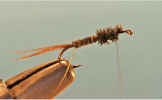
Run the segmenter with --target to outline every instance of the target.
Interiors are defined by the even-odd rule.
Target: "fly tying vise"
[[[58,59],[56,59],[36,66],[26,70],[27,71],[22,72],[15,76],[11,78],[4,82],[0,79],[0,99],[52,99],[62,92],[65,89],[75,80],[75,72],[74,68],[78,67],[80,66],[71,65],[70,62],[65,59],[61,59],[59,64]],[[62,78],[65,74],[66,70],[67,72],[67,73],[65,77],[61,83]],[[68,68],[68,72],[67,70]]]
[[[58,58],[59,63],[61,58],[61,57],[64,52],[68,49],[73,47],[76,48],[77,48],[87,45],[94,43],[96,43],[98,41],[99,44],[102,45],[106,43],[110,44],[109,43],[109,41],[112,41],[113,42],[118,40],[119,34],[126,33],[129,35],[131,35],[134,33],[130,30],[124,30],[122,26],[120,25],[116,25],[114,28],[110,27],[104,29],[100,29],[96,31],[96,34],[88,37],[85,37],[85,38],[74,41],[70,44],[57,45],[41,48],[35,49],[24,51],[16,51],[14,52],[23,53],[31,51],[39,51],[37,52],[32,54],[21,58],[16,59],[19,60],[25,59],[36,55],[37,55],[48,52],[60,49],[62,49],[62,50],[59,55]]]

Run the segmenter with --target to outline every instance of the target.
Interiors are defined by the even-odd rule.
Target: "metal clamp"
[[[0,81],[0,99],[12,99],[12,97],[9,92],[5,84],[1,78]]]

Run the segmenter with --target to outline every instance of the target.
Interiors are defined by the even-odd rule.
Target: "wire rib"
[[[124,93],[124,89],[122,79],[121,69],[119,59],[119,54],[117,41],[116,40],[116,44],[117,56],[117,66],[119,79],[120,87],[121,92],[122,96],[122,99],[126,98],[125,97]]]

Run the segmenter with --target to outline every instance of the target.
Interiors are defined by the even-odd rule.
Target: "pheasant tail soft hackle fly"
[[[37,52],[32,54],[18,59],[16,60],[20,60],[24,59],[37,55],[48,52],[60,49],[62,49],[62,50],[59,55],[58,58],[59,62],[62,55],[64,52],[65,51],[70,48],[75,47],[73,48],[77,48],[87,45],[94,43],[96,43],[98,41],[99,44],[102,45],[106,43],[110,44],[109,43],[109,41],[112,41],[113,42],[118,40],[119,34],[126,33],[130,35],[131,35],[134,33],[130,30],[124,30],[121,25],[117,25],[113,28],[109,27],[104,29],[100,29],[96,31],[96,34],[89,37],[88,37],[74,41],[70,44],[57,45],[53,46],[52,46],[41,48],[31,50],[23,51],[16,51],[14,52],[23,53],[31,51],[39,51]]]

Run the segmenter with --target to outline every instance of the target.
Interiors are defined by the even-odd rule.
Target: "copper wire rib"
[[[113,42],[118,40],[119,34],[126,33],[129,35],[131,35],[134,33],[130,30],[124,30],[121,25],[116,25],[114,28],[110,27],[104,29],[100,29],[96,31],[96,34],[88,37],[85,37],[85,38],[74,41],[70,44],[57,45],[53,46],[52,46],[41,48],[25,51],[15,51],[18,52],[23,53],[31,51],[40,51],[33,54],[17,59],[18,60],[24,59],[37,55],[47,52],[54,51],[54,50],[63,49],[60,53],[58,57],[58,61],[60,61],[62,54],[68,49],[73,47],[75,48],[79,48],[83,46],[98,42],[101,46],[102,45],[106,43],[110,44],[109,43],[109,41],[112,41]]]

